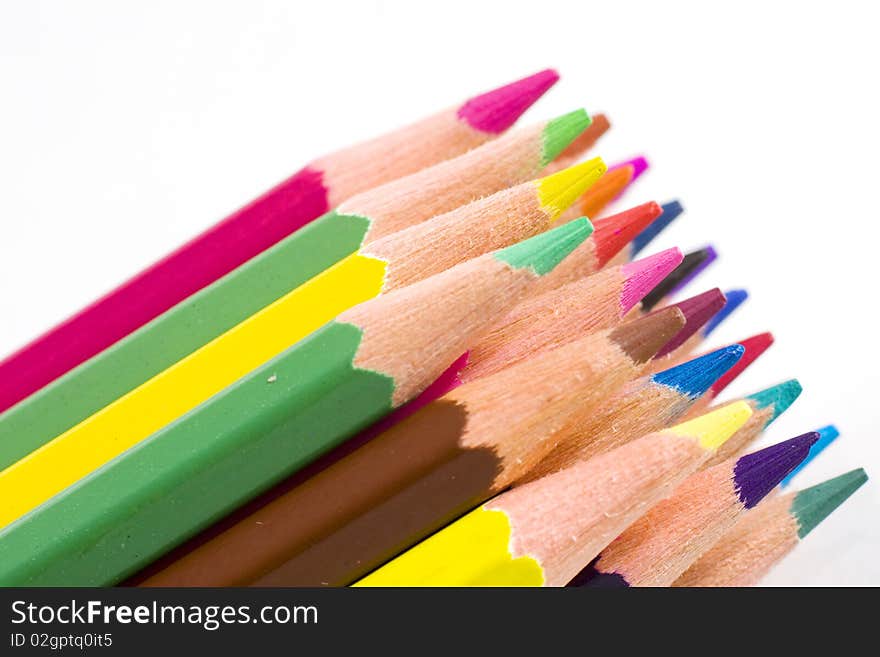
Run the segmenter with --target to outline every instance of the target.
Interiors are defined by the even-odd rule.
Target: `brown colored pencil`
[[[145,580],[144,585],[184,586],[261,585],[343,585],[351,583],[463,513],[503,490],[536,463],[550,446],[547,439],[575,405],[595,406],[634,376],[660,346],[685,323],[677,308],[664,313],[587,337],[510,368],[459,387],[270,502]]]

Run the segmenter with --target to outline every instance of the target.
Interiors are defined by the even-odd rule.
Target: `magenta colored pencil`
[[[0,413],[108,347],[199,290],[207,286],[355,194],[465,152],[503,132],[559,78],[553,70],[547,70],[473,98],[460,105],[396,131],[313,161],[306,167],[197,237],[0,362]]]

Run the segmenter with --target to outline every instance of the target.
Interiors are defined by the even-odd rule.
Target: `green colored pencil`
[[[420,282],[362,304],[350,310],[176,421],[0,532],[0,586],[96,586],[113,584],[141,567],[418,394],[524,295],[529,285],[551,270],[591,233],[590,223],[584,218],[458,266]]]

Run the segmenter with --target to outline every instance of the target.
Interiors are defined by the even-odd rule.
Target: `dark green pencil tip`
[[[798,492],[793,499],[790,511],[799,524],[798,536],[802,539],[828,516],[861,486],[869,479],[864,469],[860,468]]]

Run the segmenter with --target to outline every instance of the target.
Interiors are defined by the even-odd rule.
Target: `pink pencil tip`
[[[546,69],[530,76],[469,99],[458,109],[458,117],[476,130],[493,134],[498,134],[505,131],[516,122],[521,115],[558,81],[559,75],[554,69]]]
[[[621,266],[625,281],[620,299],[621,317],[631,310],[652,289],[682,262],[683,255],[679,249],[674,247],[648,257]]]
[[[608,169],[611,170],[629,165],[633,167],[633,176],[630,185],[634,182],[648,169],[650,165],[647,159],[643,156],[638,156],[616,164]]]

